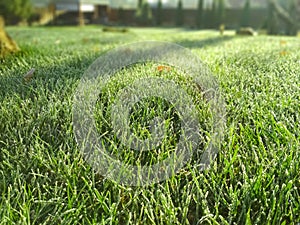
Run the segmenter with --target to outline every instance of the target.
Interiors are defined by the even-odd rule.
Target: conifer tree
[[[162,2],[163,1],[159,0],[157,5],[156,14],[156,23],[159,27],[162,23],[162,18],[163,20],[162,16],[163,18],[162,12],[163,14],[162,9]]]
[[[183,8],[182,1],[180,0],[178,2],[176,16],[176,25],[178,26],[182,26],[183,24],[184,17],[183,12]]]
[[[246,0],[243,10],[241,21],[241,27],[246,27],[250,25],[249,22],[250,24],[250,17],[251,9],[251,5],[250,0]]]
[[[199,28],[203,27],[203,19],[204,17],[203,12],[203,8],[204,0],[198,0],[198,6],[197,10],[196,23],[197,27]]]

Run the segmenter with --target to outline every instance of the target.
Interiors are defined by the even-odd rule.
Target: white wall
[[[74,11],[78,11],[78,3],[57,3],[56,5],[56,9],[59,10]],[[90,4],[81,4],[81,11],[86,12],[93,12],[94,10],[94,5]]]

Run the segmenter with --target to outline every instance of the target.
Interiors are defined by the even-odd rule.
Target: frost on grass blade
[[[200,127],[198,109],[193,100],[186,90],[167,76],[175,67],[184,71],[189,80],[196,84],[198,92],[204,93],[212,115],[212,127],[210,134],[209,142],[203,151],[203,156],[199,163],[202,170],[208,168],[211,162],[217,154],[220,141],[223,135],[225,108],[216,83],[210,72],[200,59],[188,50],[178,45],[164,42],[139,42],[116,48],[99,57],[86,71],[78,87],[74,97],[73,116],[74,133],[78,144],[86,159],[97,172],[116,182],[124,185],[137,186],[147,185],[165,180],[173,176],[189,162],[197,149],[200,139]],[[113,98],[111,106],[105,106],[111,122],[103,119],[103,123],[111,124],[107,127],[114,136],[109,140],[103,136],[108,130],[97,131],[94,115],[95,107],[99,102],[99,96],[104,97],[104,92],[110,84],[110,92],[117,87],[110,83],[119,71],[123,71],[132,66],[138,64],[146,67],[149,62],[157,65],[156,72],[164,72],[165,76],[155,77],[147,77],[147,73],[154,70],[141,71],[146,76],[140,77],[134,73],[130,75],[137,78],[129,84],[123,83],[117,94]],[[148,114],[151,110],[151,98],[155,98],[163,104],[169,103],[176,112],[179,119],[176,120],[178,132],[178,138],[173,150],[163,154],[165,156],[153,164],[130,162],[130,155],[143,154],[160,146],[172,145],[172,141],[166,143],[166,126],[174,126],[172,121]],[[149,106],[142,117],[149,117],[148,130],[138,126],[132,129],[132,109],[139,108],[138,104],[146,100],[145,104]],[[126,149],[125,162],[116,157],[121,149]],[[103,113],[99,112],[98,117],[103,118]],[[137,119],[143,122],[143,118],[136,117]],[[127,79],[124,75],[121,79]],[[140,132],[144,135],[136,134]]]

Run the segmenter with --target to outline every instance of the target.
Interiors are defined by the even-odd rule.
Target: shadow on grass
[[[80,79],[83,74],[88,67],[98,56],[84,56],[79,58],[75,56],[68,59],[62,60],[58,59],[59,62],[56,64],[52,63],[38,62],[33,57],[25,55],[22,52],[17,55],[12,56],[7,58],[6,60],[0,68],[0,98],[3,98],[15,95],[19,95],[20,97],[24,97],[28,96],[28,93],[38,89],[42,89],[45,91],[53,92],[57,87],[57,81],[61,85],[68,89],[65,83],[69,83],[70,79],[76,82],[76,80]],[[24,75],[32,68],[36,69],[31,80],[27,82],[24,78]],[[40,59],[44,57],[42,54],[37,57]]]
[[[212,37],[204,39],[196,40],[192,40],[186,39],[178,41],[176,41],[176,43],[183,46],[183,47],[192,48],[201,48],[209,46],[215,46],[220,44],[223,42],[229,41],[237,37],[233,36],[218,36],[216,37]]]

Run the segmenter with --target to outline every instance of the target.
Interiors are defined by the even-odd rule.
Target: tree
[[[210,11],[212,11],[209,14],[209,22],[210,20],[209,28],[215,28],[217,25],[217,15],[218,17],[217,8],[217,3],[216,1],[218,0],[213,0],[212,3],[212,7]]]
[[[137,21],[138,23],[141,17],[142,11],[143,0],[138,0],[138,3],[135,14],[135,17]]]
[[[4,18],[0,16],[0,58],[2,58],[8,54],[16,52],[20,49],[19,48],[15,42],[12,39],[5,31],[4,27],[5,25]]]
[[[217,26],[219,26],[225,23],[225,2],[224,0],[220,0],[218,1],[217,22],[218,22]]]
[[[118,20],[120,25],[124,25],[125,23],[125,13],[123,8],[121,7],[119,7],[118,10]]]
[[[143,4],[143,0],[138,0],[138,9],[141,9]]]
[[[278,18],[279,18],[288,26],[290,35],[296,35],[298,30],[300,26],[299,24],[300,24],[299,18],[296,16],[300,14],[300,1],[298,0],[299,5],[297,6],[296,2],[295,3],[292,8],[295,10],[295,13],[291,12],[289,12],[285,9],[275,0],[268,0],[269,9],[268,20],[268,33],[271,34],[278,34],[280,31],[278,27]],[[296,1],[297,0],[290,0],[292,1]]]
[[[270,2],[268,4],[268,11],[267,26],[268,34],[272,35],[274,34],[278,34],[279,32],[278,20],[277,15],[275,11],[274,5]]]
[[[178,26],[182,26],[183,24],[184,17],[183,12],[183,8],[182,1],[180,0],[178,2],[176,16],[176,25]]]
[[[7,1],[9,0],[0,0],[0,13],[4,18],[6,22],[11,23],[16,23],[22,21],[27,21],[28,18],[32,15],[33,11],[33,7],[31,1],[32,0],[13,0]]]
[[[243,10],[241,21],[241,27],[246,27],[250,25],[249,23],[250,21],[251,5],[250,0],[246,0]]]
[[[289,0],[288,3],[289,1],[288,7],[288,11],[291,17],[295,22],[296,23],[297,23],[297,15],[299,15],[300,13],[300,9],[298,12],[297,7],[297,5],[295,0]],[[286,34],[289,35],[297,35],[298,27],[299,29],[299,24],[296,24],[287,23],[286,26]],[[299,3],[300,5],[300,0]],[[300,22],[299,20],[298,22]]]
[[[136,19],[138,23],[138,24],[143,25],[150,25],[152,22],[152,11],[147,1],[139,0],[138,5],[138,7],[136,11]]]
[[[197,11],[196,24],[198,28],[201,28],[203,25],[203,8],[204,0],[198,0],[198,6]]]
[[[162,2],[163,1],[159,0],[157,5],[156,14],[156,23],[159,27],[162,23]]]

